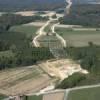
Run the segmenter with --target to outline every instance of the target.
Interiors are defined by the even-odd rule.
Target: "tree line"
[[[67,78],[64,79],[64,80],[57,84],[56,88],[66,89],[67,88],[71,88],[77,86],[94,84],[98,84],[100,81],[100,46],[94,45],[94,44],[90,42],[89,45],[90,46],[84,47],[69,47],[65,49],[67,51],[68,57],[69,58],[73,59],[74,60],[78,62],[76,63],[79,63],[83,69],[85,69],[89,71],[89,74],[85,75],[81,73],[76,73],[72,75]]]
[[[100,19],[99,21],[100,17],[100,9],[99,11],[100,7],[99,5],[79,5],[81,6],[76,5],[78,6],[73,6],[71,11],[69,15],[66,16],[66,15],[62,18],[59,19],[60,23],[63,24],[79,25],[81,25],[87,27],[100,27]]]
[[[32,41],[31,37],[27,37],[26,35],[19,32],[15,32],[9,31],[9,29],[11,26],[23,24],[28,23],[33,21],[42,20],[47,20],[47,17],[35,16],[27,17],[18,15],[10,14],[6,14],[0,17],[0,69],[2,69],[14,67],[26,66],[30,65],[35,64],[39,61],[42,61],[48,59],[53,58],[52,54],[50,53],[49,48],[38,48],[32,47],[31,43]]]
[[[42,17],[38,15],[30,16],[23,16],[10,13],[6,14],[2,14],[4,15],[0,16],[0,32],[4,31],[8,31],[9,30],[11,26],[17,25],[24,24],[31,22],[38,21],[39,19],[39,21],[43,20],[41,21],[49,19],[46,17]]]

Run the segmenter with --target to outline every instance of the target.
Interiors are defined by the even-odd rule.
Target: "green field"
[[[41,39],[40,37],[39,41],[41,44],[41,46],[46,47],[62,47],[62,44],[61,43],[55,35],[48,35],[44,36],[41,36]]]
[[[34,36],[39,27],[37,27],[29,25],[20,25],[18,26],[14,26],[10,28],[10,31],[19,32],[25,34],[27,37]]]
[[[43,30],[48,33],[51,32],[51,28],[52,24],[51,23]]]
[[[2,100],[6,98],[8,97],[3,95],[1,94],[0,94],[0,100]]]
[[[31,36],[33,36],[33,37],[36,36],[35,31],[37,30],[35,29],[33,34],[32,31],[29,35],[26,31],[25,33],[23,32],[14,32],[10,30],[7,32],[2,32],[0,35],[0,40],[3,44],[7,44],[7,47],[6,45],[4,46],[8,48],[3,51],[1,49],[0,54],[1,57],[0,62],[3,62],[1,63],[0,63],[1,65],[9,67],[20,66],[18,65],[25,66],[26,66],[34,64],[36,61],[43,60],[51,58],[52,54],[50,53],[48,48],[38,48],[32,47],[32,38]],[[11,57],[11,55],[15,54],[14,55],[16,56]],[[26,28],[23,28],[24,32],[25,31],[24,29]],[[2,68],[4,68],[3,66]]]
[[[44,97],[41,95],[37,96],[35,95],[33,96],[28,96],[23,99],[26,100],[44,100],[42,98]]]
[[[90,88],[86,89],[76,90],[70,92],[67,100],[99,100],[100,96],[100,87],[95,87],[97,88]]]
[[[8,45],[9,44],[15,45],[21,48],[22,46],[26,46],[27,44],[28,39],[30,39],[30,43],[32,41],[32,37],[36,36],[36,32],[38,29],[38,27],[30,26],[20,25],[18,26],[14,26],[10,28],[9,32],[0,34],[0,40],[5,41],[7,41]]]
[[[51,29],[51,28],[54,24],[58,23],[56,21],[54,22],[52,22],[43,30],[48,33],[53,31]]]
[[[4,51],[0,52],[0,57],[14,57],[14,53],[12,51],[8,50],[9,51]]]
[[[67,42],[69,44],[72,46],[87,46],[89,42],[93,42],[95,44],[100,45],[100,31],[85,30],[74,30],[76,31],[64,28],[56,28],[56,32],[62,36]]]
[[[0,34],[0,39],[1,41],[5,41],[7,43],[11,45],[14,45],[20,47],[28,45],[25,43],[28,43],[24,40],[26,40],[26,36],[25,35],[18,32],[8,32]]]

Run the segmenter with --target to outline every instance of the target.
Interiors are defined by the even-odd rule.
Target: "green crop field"
[[[6,51],[4,51],[0,52],[0,57],[14,57],[14,53],[10,50]]]
[[[41,44],[41,46],[46,47],[62,47],[61,41],[59,41],[57,37],[53,35],[48,35],[44,36],[41,36],[41,38],[39,40]]]
[[[0,39],[1,41],[5,41],[9,44],[19,46],[17,47],[22,47],[24,45],[25,47],[26,43],[26,40],[25,42],[26,36],[25,35],[18,32],[6,32],[8,33],[4,33],[0,34]]]
[[[55,24],[57,23],[54,22],[52,22],[43,30],[48,33],[51,32],[52,32],[51,27]]]
[[[45,60],[49,59],[53,57],[48,48],[38,48],[32,47],[32,37],[26,37],[26,35],[21,33],[22,32],[14,32],[8,31],[10,32],[2,32],[0,35],[0,40],[4,45],[5,43],[5,47],[8,48],[3,51],[1,49],[0,54],[1,59],[0,60],[0,64],[2,64],[8,67],[15,67],[20,65],[22,66],[26,66],[31,65],[40,60]],[[21,62],[19,64],[19,62],[21,58]],[[10,56],[13,55],[15,56]],[[3,66],[2,68],[4,68]]]
[[[41,95],[37,96],[36,95],[32,96],[28,96],[23,99],[25,100],[43,100],[43,96]]]
[[[48,33],[51,32],[50,26],[52,25],[49,25],[43,30]]]
[[[96,87],[94,88],[90,88],[86,89],[76,90],[70,92],[67,100],[99,100],[100,96],[100,87]]]
[[[14,26],[10,28],[9,32],[0,34],[0,40],[6,41],[11,44],[13,45],[14,44],[18,45],[16,46],[20,46],[23,47],[21,46],[26,45],[26,40],[24,39],[32,39],[32,37],[36,36],[36,31],[37,31],[39,27],[37,27],[26,25],[28,26],[22,25],[17,25],[19,26]]]
[[[19,32],[25,34],[27,37],[34,36],[39,27],[37,27],[29,25],[20,25],[18,26],[14,26],[10,28],[10,31]]]
[[[76,31],[64,28],[56,28],[56,32],[62,36],[67,42],[68,43],[72,46],[87,46],[89,42],[93,42],[95,44],[100,45],[100,31],[88,30],[74,30]]]
[[[2,100],[6,98],[8,97],[3,95],[1,94],[0,94],[0,100]]]

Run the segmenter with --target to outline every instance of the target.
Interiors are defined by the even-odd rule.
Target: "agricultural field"
[[[46,94],[43,96],[43,100],[64,100],[64,92],[56,92],[54,93],[50,93]]]
[[[95,44],[100,45],[100,31],[95,29],[96,30],[92,29],[94,30],[91,29],[89,30],[87,29],[88,30],[85,29],[81,30],[83,29],[78,29],[74,30],[76,29],[72,30],[74,29],[62,28],[56,28],[56,32],[62,36],[66,41],[68,45],[73,46],[79,47],[82,46],[87,46],[89,42],[93,42]]]
[[[21,12],[16,12],[14,13],[22,16],[34,16],[35,14],[35,12],[33,11],[19,11]]]
[[[20,31],[24,31],[24,32],[13,32],[9,30],[8,32],[2,32],[0,35],[1,48],[0,55],[0,66],[2,66],[1,69],[13,67],[23,66],[27,66],[31,65],[36,64],[37,61],[51,59],[49,58],[53,58],[53,57],[48,48],[38,48],[32,47],[33,43],[32,45],[32,35],[33,37],[37,34],[35,33],[37,31],[35,28],[35,32],[34,30],[34,27],[32,31],[32,33],[30,30],[27,30],[31,32],[28,35],[27,31],[24,30],[27,29],[25,27],[27,26],[23,27],[23,29],[19,29]],[[33,34],[33,30],[34,32]],[[31,28],[32,30],[32,27]]]
[[[56,36],[52,35],[47,35],[43,36],[40,36],[42,37],[37,40],[40,42],[41,46],[46,47],[55,47],[53,48],[58,47],[62,47],[61,43]]]
[[[37,27],[30,25],[17,25],[19,26],[15,26],[11,27],[9,31],[18,32],[25,34],[27,37],[31,37],[36,35],[36,31],[40,28],[38,27]]]
[[[24,97],[24,99],[22,100],[43,100],[43,96],[41,95],[38,96],[34,95],[32,96],[28,96]]]
[[[39,95],[35,95],[37,94],[23,96],[23,100],[63,100],[64,99],[65,91],[55,91],[57,92],[50,91],[52,92],[44,93]]]
[[[7,32],[3,33],[3,31],[1,35],[0,33],[0,40],[5,42],[9,44],[10,45],[15,45],[17,47],[23,47],[21,46],[25,47],[27,45],[27,41],[24,40],[27,40],[26,36],[23,34],[19,32]]]
[[[51,23],[43,30],[48,33],[52,31],[51,30],[52,23]]]
[[[3,95],[1,94],[0,94],[0,100],[2,100],[6,98],[8,97]]]
[[[14,57],[14,53],[12,51],[8,50],[9,51],[4,51],[0,52],[0,57]]]
[[[10,95],[14,95],[31,93],[36,92],[40,90],[50,84],[51,80],[51,78],[41,70],[38,66],[34,65],[33,66],[23,67],[16,68],[6,69],[2,71],[0,71],[0,92],[1,94]]]
[[[77,90],[74,90],[69,93],[68,98],[67,100],[98,100],[100,97],[100,87],[96,87],[94,88],[90,88]]]

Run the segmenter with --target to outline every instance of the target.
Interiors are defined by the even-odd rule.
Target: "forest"
[[[42,10],[53,10],[64,6],[65,5],[65,1],[61,0],[20,0],[22,1],[18,0],[0,0],[0,11],[2,12],[6,12],[11,11],[9,12],[14,11],[19,11],[23,10],[21,11],[25,10],[23,11],[28,10],[26,11],[33,10],[37,10],[41,11]]]
[[[17,15],[10,13],[7,14],[2,14],[4,15],[0,16],[0,32],[4,31],[8,31],[9,30],[11,26],[23,24],[29,23],[30,22],[39,21],[43,20],[41,21],[49,19],[46,17],[42,17],[38,15],[32,16],[25,16]]]
[[[28,37],[24,34],[19,33],[21,32],[17,32],[9,31],[9,30],[11,26],[24,24],[30,22],[40,20],[38,21],[43,20],[47,20],[47,18],[46,17],[34,16],[30,17],[26,17],[18,15],[10,14],[6,14],[0,17],[0,69],[10,68],[13,67],[26,66],[30,65],[35,64],[38,62],[36,61],[41,61],[52,58],[53,57],[51,53],[50,53],[48,48],[37,48],[33,47],[31,43],[32,41],[32,37]]]
[[[89,43],[89,46],[85,47],[70,47],[66,49],[64,50],[66,50],[68,54],[68,58],[71,58],[72,59],[81,65],[82,68],[88,70],[89,73],[87,75],[80,73],[76,73],[72,75],[67,78],[64,79],[64,80],[57,84],[56,88],[64,89],[69,88],[75,87],[76,86],[91,85],[100,83],[100,46],[98,46],[92,43]]]
[[[72,6],[70,14],[67,16],[66,15],[62,18],[59,19],[60,23],[63,24],[79,25],[81,25],[85,27],[100,27],[100,12],[99,8],[100,10],[100,5],[78,5],[76,6]]]

